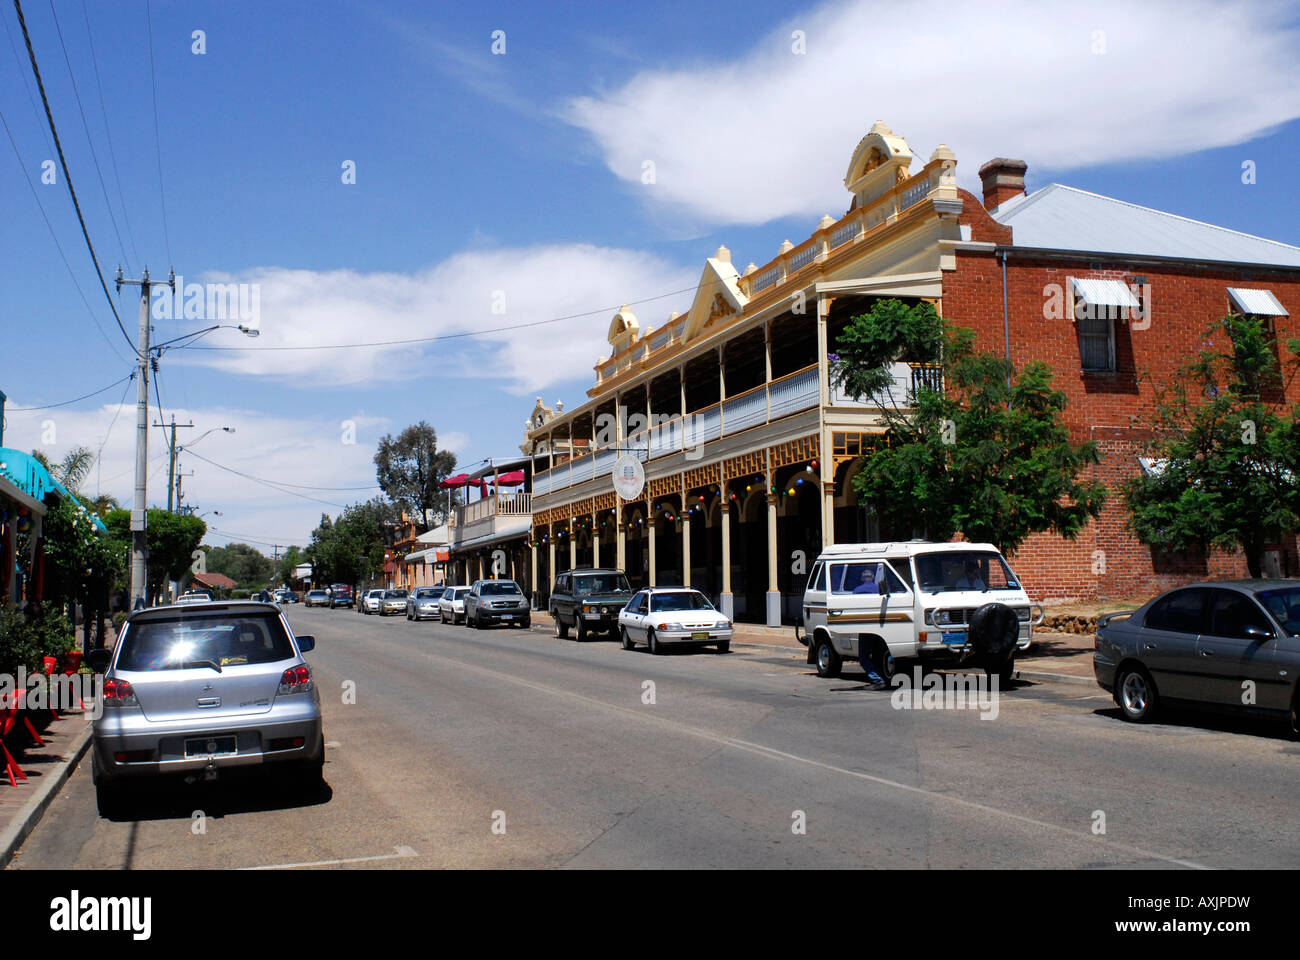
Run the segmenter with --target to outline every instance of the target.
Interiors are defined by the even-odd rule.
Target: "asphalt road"
[[[836,682],[818,679],[801,657],[774,649],[740,648],[727,655],[682,651],[658,658],[611,642],[559,640],[540,628],[486,630],[293,606],[289,615],[296,631],[318,637],[309,659],[325,700],[328,787],[318,798],[298,799],[253,779],[160,789],[130,822],[111,822],[97,817],[88,761],[82,764],[18,855],[12,868],[475,867],[836,867],[1255,868],[1300,866],[1300,843],[1294,827],[1294,784],[1300,749],[1270,724],[1186,715],[1146,728],[1125,723],[1099,688],[1075,684],[1021,683],[998,698],[998,711],[895,709],[889,692],[869,692],[855,666]]]

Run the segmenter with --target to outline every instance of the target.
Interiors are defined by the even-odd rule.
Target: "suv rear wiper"
[[[198,666],[208,666],[213,668],[219,673],[223,672],[222,667],[217,663],[211,660],[205,659],[199,660],[191,660],[183,661],[183,665],[192,664]]]

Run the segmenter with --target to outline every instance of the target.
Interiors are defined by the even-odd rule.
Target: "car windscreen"
[[[1300,637],[1300,586],[1265,590],[1255,594],[1259,601],[1288,634]]]
[[[115,669],[126,671],[153,671],[210,666],[226,667],[239,665],[270,663],[295,658],[295,652],[278,616],[255,612],[185,613],[163,619],[151,619],[132,623],[122,638]]]
[[[522,594],[519,588],[514,582],[507,581],[505,582],[486,582],[481,586],[480,594],[484,596],[493,596],[516,595]]]
[[[573,593],[577,596],[585,596],[619,594],[631,595],[631,588],[626,576],[618,573],[574,577]]]
[[[384,597],[386,599],[405,599],[408,593],[404,590],[390,590],[385,592]]]
[[[1018,580],[999,554],[985,551],[955,551],[917,555],[914,560],[920,590],[931,593],[960,590],[999,591],[1020,589]]]
[[[315,597],[322,597],[326,596],[325,591],[321,590],[314,590],[309,592],[308,596]]]
[[[711,604],[701,593],[691,591],[660,594],[652,596],[652,613],[660,613],[712,609]]]
[[[441,589],[427,588],[418,588],[412,596],[416,599],[432,599],[440,597],[442,593]]]

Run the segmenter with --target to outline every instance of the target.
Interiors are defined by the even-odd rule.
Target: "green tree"
[[[389,433],[380,440],[374,459],[377,469],[377,482],[387,496],[423,524],[436,524],[446,519],[446,497],[439,484],[451,474],[457,462],[453,453],[438,450],[436,430],[424,420],[408,427],[395,438]]]
[[[150,597],[159,595],[167,580],[188,581],[195,554],[207,530],[205,523],[198,517],[175,514],[162,509],[148,509],[146,517],[147,578]],[[131,544],[130,510],[116,510],[107,514],[104,520],[113,538]]]
[[[207,571],[224,574],[234,580],[239,587],[249,589],[260,589],[268,584],[275,571],[275,562],[253,547],[242,543],[231,543],[223,547],[203,546]]]
[[[381,571],[385,548],[392,545],[398,514],[398,507],[379,498],[364,503],[353,504],[333,521],[324,513],[303,556],[313,564],[313,579],[318,584],[340,582],[355,585],[372,580]]]
[[[1257,318],[1227,315],[1211,324],[1204,334],[1200,352],[1186,359],[1171,382],[1157,387],[1155,412],[1144,422],[1154,435],[1147,450],[1158,465],[1154,471],[1131,478],[1122,489],[1133,532],[1145,543],[1159,550],[1178,551],[1214,548],[1243,551],[1251,577],[1261,577],[1263,552],[1270,533],[1295,531],[1300,524],[1300,411],[1285,402],[1285,387],[1300,368],[1300,340],[1290,339],[1286,346],[1291,356],[1282,363],[1274,339]]]
[[[854,480],[856,491],[888,525],[944,542],[961,533],[967,540],[992,543],[1010,553],[1033,533],[1049,531],[1073,540],[1100,511],[1105,501],[1105,486],[1084,480],[1085,471],[1099,460],[1094,443],[1073,444],[1062,416],[1067,397],[1052,387],[1052,368],[1036,361],[1015,372],[1003,357],[975,350],[974,332],[957,326],[945,326],[930,304],[911,306],[885,299],[851,321],[837,343],[834,377],[850,395],[873,398],[886,429]],[[901,400],[888,366],[898,361],[937,366],[943,380],[920,378]]]
[[[293,579],[295,568],[304,561],[302,548],[295,546],[289,546],[276,565],[276,571],[275,576],[280,584],[289,585]]]

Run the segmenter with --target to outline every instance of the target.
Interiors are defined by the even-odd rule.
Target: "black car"
[[[549,610],[555,622],[557,637],[566,638],[570,627],[575,627],[577,640],[582,641],[592,632],[613,636],[617,634],[620,614],[633,594],[624,571],[613,569],[581,568],[565,572],[557,577],[549,602]]]

